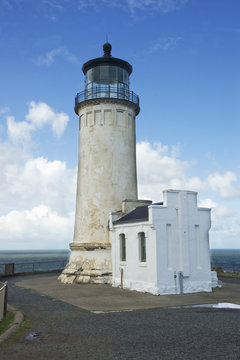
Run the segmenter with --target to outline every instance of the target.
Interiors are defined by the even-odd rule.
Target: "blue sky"
[[[240,248],[240,163],[239,158],[240,64],[240,4],[238,0],[35,0],[0,0],[0,84],[0,248],[5,249],[66,248],[72,240],[76,181],[78,121],[73,109],[75,96],[84,86],[81,65],[88,60],[102,55],[102,46],[107,36],[113,47],[112,54],[130,62],[133,66],[130,88],[140,96],[141,111],[137,119],[137,143],[139,196],[160,201],[163,189],[172,188],[198,190],[198,204],[212,208],[212,229],[210,235],[211,248]]]

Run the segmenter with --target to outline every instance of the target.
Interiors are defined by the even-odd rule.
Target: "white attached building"
[[[209,244],[209,231],[211,224],[210,209],[197,207],[197,193],[190,191],[166,190],[163,194],[163,203],[140,206],[118,219],[116,213],[110,214],[110,238],[112,245],[112,285],[134,290],[159,294],[181,294],[205,291],[212,292]]]

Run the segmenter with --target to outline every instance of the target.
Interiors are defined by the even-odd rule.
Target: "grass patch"
[[[0,343],[0,347],[3,346],[7,346],[11,344],[12,342],[17,341],[23,336],[25,336],[31,329],[32,328],[30,319],[25,317],[23,322],[16,332],[8,339],[1,344]],[[8,311],[6,317],[1,320],[0,323],[0,335],[1,335],[10,327],[14,320],[14,313]],[[0,358],[1,360],[1,355]]]
[[[31,327],[31,323],[30,319],[26,318],[25,317],[24,321],[18,330],[7,340],[1,345],[5,346],[9,346],[12,342],[17,341],[20,337],[24,336],[30,331]]]
[[[239,272],[235,272],[225,271],[221,268],[223,267],[212,267],[211,270],[213,270],[217,272],[218,277],[235,278],[236,278],[240,279],[240,274]]]
[[[238,272],[234,272],[226,271],[227,272],[223,272],[219,273],[219,276],[222,277],[231,278],[235,278],[240,279],[240,274]]]
[[[13,322],[14,318],[14,314],[12,312],[8,311],[5,318],[4,316],[0,322],[0,335],[2,335],[10,326]]]

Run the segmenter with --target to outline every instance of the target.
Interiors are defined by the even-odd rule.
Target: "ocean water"
[[[210,250],[211,262],[212,266],[217,267],[221,267],[225,271],[235,271],[240,272],[240,249],[212,249]]]
[[[14,269],[15,273],[26,272],[38,271],[59,270],[63,269],[67,262],[71,251],[67,250],[33,250],[5,251],[0,251],[0,274],[5,272],[5,268],[4,264],[9,263],[14,263],[15,265]],[[212,266],[217,267],[221,266],[224,271],[236,271],[240,272],[240,249],[210,249],[211,262]]]
[[[27,272],[38,271],[59,270],[63,269],[67,262],[70,254],[70,250],[25,250],[11,251],[6,250],[4,251],[0,251],[0,274],[5,272],[5,268],[4,264],[11,263],[15,263],[14,270],[15,273]]]

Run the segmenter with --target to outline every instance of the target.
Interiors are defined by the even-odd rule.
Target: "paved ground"
[[[120,290],[105,286],[91,286],[85,285],[78,287],[59,284],[55,281],[57,275],[41,276],[16,277],[9,280],[9,303],[22,309],[27,317],[31,320],[30,328],[13,342],[9,342],[0,346],[0,360],[41,360],[54,359],[109,360],[137,359],[142,360],[177,359],[240,359],[240,310],[199,308],[185,309],[173,309],[163,308],[167,305],[171,306],[185,303],[202,303],[219,301],[224,302],[231,302],[240,304],[240,280],[225,280],[223,288],[218,290],[212,294],[201,294],[178,296],[155,296]],[[90,311],[132,310],[136,308],[142,310],[104,313],[94,313]],[[32,332],[37,332],[38,336],[28,340],[25,336]],[[64,301],[68,298],[69,302]]]
[[[240,290],[239,286],[240,282],[234,283],[227,283],[220,289],[218,288],[211,293],[201,293],[193,294],[156,296],[149,294],[115,288],[109,285],[91,285],[80,284],[66,285],[57,280],[57,275],[48,274],[48,276],[44,275],[37,275],[25,276],[15,280],[15,284],[26,289],[30,289],[68,303],[89,311],[103,311],[130,310],[167,307],[172,306],[224,302],[232,302],[240,304]]]

